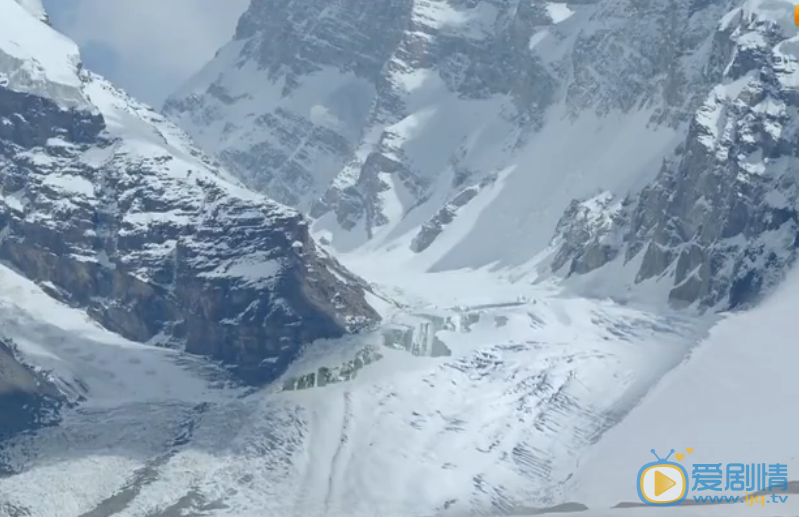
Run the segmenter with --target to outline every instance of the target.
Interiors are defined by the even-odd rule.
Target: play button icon
[[[677,484],[677,482],[673,480],[669,477],[667,475],[663,474],[661,470],[655,470],[654,477],[654,494],[657,498]]]
[[[638,481],[639,495],[644,502],[651,505],[668,505],[677,504],[687,496],[687,475],[679,464],[665,462],[657,462],[646,466],[640,470]]]

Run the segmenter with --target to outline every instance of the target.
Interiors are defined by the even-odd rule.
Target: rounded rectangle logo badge
[[[675,462],[668,461],[668,457],[644,465],[640,470],[637,477],[637,486],[639,498],[646,504],[654,506],[671,506],[681,503],[688,495],[688,475],[683,466]]]

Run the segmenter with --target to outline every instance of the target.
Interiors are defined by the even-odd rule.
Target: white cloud
[[[110,77],[132,93],[151,103],[158,104],[213,56],[217,49],[232,38],[238,18],[248,5],[248,0],[80,0],[70,4],[68,16],[61,16],[61,25],[56,27],[82,46],[99,45],[113,51],[117,60],[112,68],[114,77]],[[49,0],[50,5],[66,0]],[[54,17],[54,24],[58,24],[59,17]],[[57,7],[63,9],[66,4]]]

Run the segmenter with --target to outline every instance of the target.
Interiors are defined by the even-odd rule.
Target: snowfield
[[[661,514],[667,510],[654,508],[611,509],[620,502],[638,502],[633,481],[639,467],[652,459],[649,450],[695,448],[687,462],[780,462],[799,469],[799,459],[792,444],[796,426],[785,396],[795,392],[792,308],[799,276],[795,273],[782,290],[753,312],[728,316],[707,331],[714,322],[671,315],[656,316],[610,302],[567,297],[548,287],[505,284],[480,273],[426,275],[401,287],[381,286],[404,306],[382,305],[388,324],[413,329],[414,340],[427,339],[424,328],[440,339],[452,354],[434,357],[395,346],[380,332],[315,345],[285,374],[287,378],[338,365],[364,347],[375,347],[383,357],[363,367],[352,380],[294,391],[279,391],[277,385],[254,393],[227,381],[223,371],[175,352],[129,343],[98,328],[82,314],[49,299],[37,286],[4,268],[1,278],[4,333],[16,340],[28,361],[39,364],[87,398],[83,404],[65,411],[61,425],[10,441],[0,455],[0,466],[11,475],[0,478],[0,512],[41,516],[121,515],[126,516],[198,514],[239,516],[286,515],[463,515],[539,511],[569,502],[588,506],[587,515]],[[778,515],[794,505],[792,498],[778,510],[723,505],[667,509],[685,515]],[[427,294],[430,303],[420,305],[417,297]]]
[[[799,270],[794,270],[781,287],[760,306],[746,313],[727,316],[711,329],[709,336],[701,342],[679,366],[666,375],[640,404],[617,426],[606,433],[600,441],[583,459],[578,474],[567,490],[573,498],[593,508],[607,507],[621,501],[638,502],[633,479],[641,466],[653,460],[649,450],[653,448],[664,458],[671,448],[680,453],[689,447],[695,450],[682,461],[690,476],[692,463],[779,463],[787,465],[789,482],[799,479],[799,449],[796,445],[797,419],[793,397],[799,390],[796,368],[799,358],[795,337],[799,326],[794,315],[794,309],[799,301]],[[646,508],[644,515],[796,515],[799,510],[799,495],[794,488],[786,503],[747,508],[743,504],[699,507]],[[630,514],[633,510],[619,511],[611,515]]]
[[[381,331],[336,342],[318,343],[285,374],[290,378],[347,360],[349,353],[373,345],[383,358],[363,367],[353,380],[303,390],[276,392],[276,387],[253,393],[225,382],[224,372],[177,353],[127,342],[94,326],[84,315],[49,299],[38,287],[9,270],[2,271],[4,332],[18,343],[27,361],[47,369],[67,387],[78,387],[87,401],[64,413],[62,425],[12,440],[3,451],[1,464],[11,475],[0,479],[0,497],[9,512],[28,512],[34,516],[121,515],[171,515],[170,511],[212,509],[215,515],[323,515],[428,514],[435,511],[466,512],[549,506],[561,502],[563,485],[579,467],[581,456],[599,434],[625,414],[656,380],[681,360],[705,324],[676,316],[656,316],[607,302],[562,297],[550,288],[507,286],[491,294],[476,274],[419,278],[406,300],[396,286],[392,292],[403,308],[383,304],[388,323],[412,329],[414,340],[438,337],[452,355],[431,356],[393,346]],[[424,284],[431,303],[418,305]],[[472,282],[473,291],[445,288]]]

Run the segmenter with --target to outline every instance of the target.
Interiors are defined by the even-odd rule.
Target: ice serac
[[[309,0],[286,3],[256,0],[242,17],[234,40],[165,104],[165,111],[245,182],[303,210],[315,220],[313,228],[338,252],[390,250],[398,265],[412,263],[434,271],[493,265],[520,277],[562,276],[575,286],[591,284],[591,293],[615,295],[650,291],[653,284],[674,306],[729,307],[748,303],[780,278],[785,266],[793,261],[794,181],[790,172],[796,29],[791,2],[781,1],[606,0],[565,2],[501,0],[349,0],[333,3]],[[517,267],[535,273],[520,276]]]
[[[31,26],[33,43],[20,36],[12,46],[22,64],[46,79],[57,75],[57,83],[69,85],[79,97],[58,95],[62,91],[20,87],[12,81],[0,84],[0,168],[3,172],[0,190],[0,258],[46,288],[54,297],[85,308],[103,326],[135,341],[177,346],[237,365],[240,374],[254,381],[270,379],[284,367],[302,345],[318,338],[338,336],[369,324],[378,317],[365,300],[364,284],[314,245],[302,214],[247,190],[199,150],[176,127],[97,76],[77,68],[72,43],[60,46],[64,39],[10,0],[0,0],[2,25]]]

